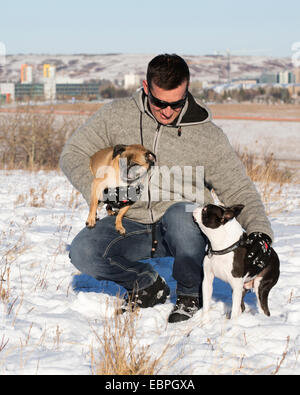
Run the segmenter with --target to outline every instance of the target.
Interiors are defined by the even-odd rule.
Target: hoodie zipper
[[[154,141],[153,150],[155,155],[157,155],[157,145],[158,137],[160,130],[162,126],[161,124],[158,124],[156,130],[155,138]]]
[[[148,207],[146,207],[150,210],[151,220],[153,223],[154,219],[153,214],[151,206],[152,201],[151,200],[151,194],[150,190],[151,176],[149,177],[148,188]],[[161,129],[162,124],[158,124],[156,130],[153,147],[153,151],[155,155],[157,154],[156,149],[157,151],[157,144],[159,133]]]

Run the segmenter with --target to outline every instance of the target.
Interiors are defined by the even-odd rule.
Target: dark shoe
[[[157,304],[165,303],[167,297],[170,293],[170,290],[164,279],[162,277],[158,276],[157,280],[153,284],[147,288],[140,290],[136,292],[129,292],[125,298],[121,308],[122,312],[132,311],[139,307],[144,308],[152,307]]]
[[[193,316],[200,308],[199,298],[185,295],[180,295],[177,299],[176,303],[170,315],[169,314],[168,322],[171,323],[179,322],[187,320],[193,317]]]

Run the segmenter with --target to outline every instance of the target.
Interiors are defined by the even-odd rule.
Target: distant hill
[[[36,81],[41,80],[42,76],[43,64],[48,63],[56,65],[57,76],[78,79],[82,79],[86,81],[98,79],[105,79],[113,81],[117,80],[122,82],[124,74],[133,73],[144,79],[148,62],[156,55],[154,54],[109,54],[95,55],[91,54],[59,55],[35,54],[25,55],[6,55],[6,65],[0,69],[0,81],[5,81],[18,82],[20,79],[20,72],[21,64],[26,63],[34,67],[33,71]],[[290,58],[277,58],[262,56],[231,56],[230,60],[231,78],[250,77],[258,77],[263,71],[272,72],[276,72],[290,70],[293,68]],[[217,55],[197,56],[189,55],[182,55],[188,63],[190,67],[192,80],[198,80],[210,82],[225,82],[228,75],[228,60],[227,56]]]

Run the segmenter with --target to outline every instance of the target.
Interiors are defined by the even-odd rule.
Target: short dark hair
[[[161,54],[152,59],[148,65],[147,74],[147,81],[150,88],[153,81],[160,88],[168,90],[175,89],[185,81],[189,84],[190,76],[189,68],[187,64],[184,59],[179,56],[175,54]]]

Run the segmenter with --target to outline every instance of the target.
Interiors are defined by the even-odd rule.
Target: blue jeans
[[[123,218],[123,225],[126,230],[125,236],[121,236],[115,229],[115,217],[107,216],[97,222],[95,228],[83,228],[71,243],[70,256],[71,262],[78,270],[99,280],[107,280],[112,281],[122,286],[129,291],[147,288],[156,281],[158,275],[150,263],[140,262],[151,257],[152,239],[152,226]],[[171,206],[156,225],[156,238],[158,242],[155,257],[174,256],[173,276],[177,283],[177,295],[202,296],[201,288],[203,276],[202,265],[205,253],[206,238],[192,218],[192,210],[186,210],[186,205],[192,203],[179,202]]]

